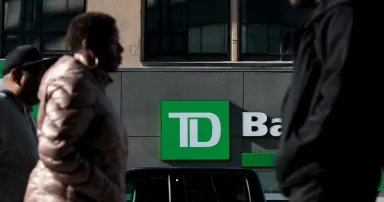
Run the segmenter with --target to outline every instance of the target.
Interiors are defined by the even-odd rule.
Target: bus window
[[[220,202],[223,201],[244,202],[248,202],[250,201],[246,178],[242,175],[234,173],[212,173],[212,177],[214,184],[214,186],[218,195]]]
[[[168,191],[168,179],[165,175],[164,177],[146,177],[131,179],[127,182],[127,186],[132,188],[130,199],[132,200],[127,200],[127,202],[169,202]]]
[[[188,202],[218,202],[218,198],[216,196],[215,191],[213,187],[211,177],[209,173],[202,173],[198,172],[194,173],[192,172],[190,173],[185,173],[184,176],[185,187],[186,191],[187,199]]]
[[[184,184],[184,179],[183,175],[179,174],[171,174],[170,183],[171,181],[171,196],[172,200],[170,201],[179,202],[187,202],[186,199],[186,190]]]
[[[133,184],[129,183],[127,184],[126,185],[126,202],[133,202],[133,197],[132,199],[133,195],[133,190],[134,192]]]

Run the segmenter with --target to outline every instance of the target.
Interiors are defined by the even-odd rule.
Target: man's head
[[[118,71],[117,70],[122,61],[122,57],[121,55],[124,50],[120,43],[119,34],[115,19],[109,15],[98,12],[86,12],[75,17],[69,25],[67,33],[67,40],[73,52],[80,53],[93,63],[97,59],[98,63],[97,66],[108,72]]]
[[[46,68],[43,60],[38,50],[34,47],[30,45],[24,45],[18,47],[9,53],[6,57],[4,62],[4,66],[2,72],[4,77],[3,80],[3,84],[4,88],[8,89],[21,99],[25,104],[31,106],[39,103],[37,95],[39,85]]]
[[[321,0],[289,0],[293,7],[300,8],[312,8]]]

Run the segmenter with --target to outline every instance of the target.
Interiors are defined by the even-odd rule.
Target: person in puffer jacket
[[[88,12],[79,15],[73,19],[68,29],[67,36],[68,43],[75,54],[62,56],[45,74],[40,85],[38,96],[40,100],[40,104],[37,121],[37,126],[39,161],[30,176],[24,199],[25,202],[125,202],[125,172],[127,156],[127,137],[125,128],[122,122],[106,94],[106,88],[112,81],[107,72],[117,71],[122,59],[121,55],[123,49],[119,41],[118,29],[114,18],[106,14],[97,12]]]

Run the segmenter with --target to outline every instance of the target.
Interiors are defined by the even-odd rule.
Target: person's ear
[[[85,51],[86,51],[89,56],[93,58],[95,57],[94,53],[91,49],[89,43],[87,39],[83,39],[81,44],[81,48]]]
[[[21,81],[23,76],[22,72],[15,68],[11,70],[10,75],[11,73],[11,78],[13,82],[19,85],[21,85]]]

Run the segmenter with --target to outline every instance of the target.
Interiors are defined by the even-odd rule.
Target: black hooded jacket
[[[282,109],[283,129],[280,145],[276,160],[276,176],[284,194],[288,195],[291,188],[296,185],[312,179],[321,174],[328,172],[342,172],[362,168],[367,169],[379,167],[384,154],[384,135],[381,126],[383,125],[384,101],[382,94],[384,90],[384,42],[384,1],[364,0],[323,0],[296,30],[293,36],[294,69],[292,76],[292,83],[284,100]]]

